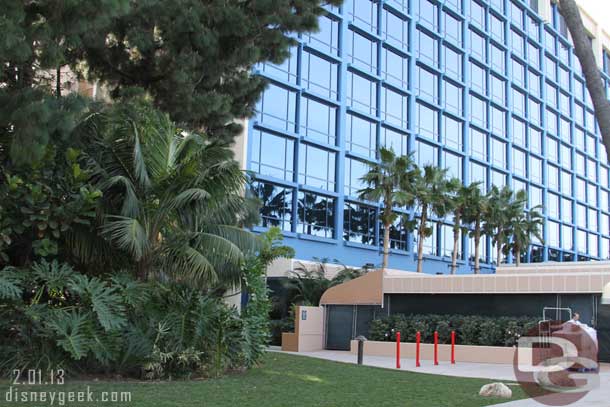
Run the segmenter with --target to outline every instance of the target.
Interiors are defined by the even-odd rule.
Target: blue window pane
[[[376,212],[375,208],[357,204],[356,203],[346,202],[344,205],[344,229],[343,240],[362,244],[373,245],[375,244],[375,234],[377,227]]]
[[[513,53],[522,57],[525,57],[525,41],[522,35],[513,30],[511,30],[511,40]]]
[[[481,184],[480,188],[485,192],[487,189],[487,168],[477,162],[471,161],[470,164],[470,183],[480,182]]]
[[[445,46],[444,48],[445,68],[445,74],[459,80],[462,80],[462,54],[456,51],[449,47]]]
[[[298,195],[298,207],[297,232],[310,235],[327,238],[334,238],[335,201],[335,199],[312,193],[300,191]]]
[[[382,119],[386,122],[401,128],[407,128],[408,116],[408,97],[389,88],[382,87],[381,101],[382,103],[381,111]]]
[[[539,41],[540,36],[539,32],[540,26],[540,24],[536,18],[529,16],[527,18],[528,30],[528,34],[533,38],[538,41]]]
[[[416,150],[415,152],[416,156],[417,164],[421,167],[428,165],[437,166],[438,164],[438,148],[427,143],[417,140],[416,143]]]
[[[473,95],[470,95],[471,107],[471,118],[472,122],[482,127],[487,128],[487,107],[485,101]]]
[[[349,105],[353,108],[368,114],[375,115],[377,111],[377,89],[376,84],[363,77],[352,72],[348,72],[347,77],[347,100]]]
[[[530,97],[529,104],[529,117],[532,123],[538,125],[540,125],[541,121],[541,118],[540,103],[531,98]]]
[[[528,63],[532,66],[538,69],[540,68],[540,49],[535,45],[531,43],[528,43]]]
[[[492,170],[491,173],[491,184],[499,188],[501,188],[507,185],[507,177],[505,173],[496,170]]]
[[[417,103],[418,126],[419,134],[426,137],[437,140],[438,136],[438,112],[435,110],[425,105]]]
[[[506,105],[506,81],[492,74],[490,77],[491,89],[491,97],[494,102],[501,105]]]
[[[482,4],[477,1],[470,1],[470,10],[471,22],[476,25],[481,29],[485,30],[485,10]]]
[[[377,12],[378,4],[376,1],[366,0],[352,0],[352,7],[349,14],[355,24],[373,32],[377,32]]]
[[[518,119],[513,117],[512,120],[512,127],[513,143],[520,146],[525,147],[526,145],[526,126],[524,122]]]
[[[408,49],[408,23],[400,17],[385,8],[383,11],[383,38],[387,43],[400,49]]]
[[[505,132],[506,126],[506,112],[498,108],[492,106],[491,111],[491,125],[492,131],[496,134],[504,137],[506,136]]]
[[[305,39],[309,44],[309,45],[317,49],[336,55],[338,52],[338,43],[339,23],[331,18],[323,16],[318,19],[319,32],[311,32],[303,35]]]
[[[444,90],[443,88],[444,94],[445,106],[446,110],[455,114],[461,116],[463,112],[462,105],[463,95],[463,91],[462,87],[456,85],[444,79]]]
[[[250,169],[258,173],[274,177],[291,182],[293,178],[294,152],[294,140],[269,133],[259,130],[255,130],[252,134],[252,153],[250,165]]]
[[[523,87],[525,86],[525,66],[521,63],[515,59],[511,59],[512,69],[512,76],[513,82]]]
[[[407,247],[408,231],[402,223],[400,215],[390,227],[390,248],[393,250],[397,250],[406,251]],[[383,236],[384,230],[384,226],[382,222],[379,223],[380,233],[379,231],[380,236]],[[378,240],[381,247],[383,244],[382,238]]]
[[[310,53],[304,51],[303,56],[302,80],[303,86],[312,92],[317,93],[325,97],[336,99],[337,97],[337,65],[327,60]]]
[[[418,81],[418,94],[420,98],[425,99],[433,103],[438,103],[438,78],[436,74],[418,65],[416,69],[417,73]]]
[[[486,62],[486,41],[484,37],[474,31],[470,31],[470,50],[472,54],[480,59],[481,61]]]
[[[336,153],[322,149],[306,144],[301,144],[299,148],[299,182],[303,184],[322,189],[331,190],[335,190],[335,157]]]
[[[434,4],[428,0],[419,0],[419,8],[420,24],[427,26],[430,29],[434,31],[438,31],[438,7]]]
[[[350,30],[347,35],[347,42],[346,47],[349,60],[353,65],[369,72],[376,73],[377,67],[377,42],[355,32]]]
[[[513,169],[514,173],[521,176],[525,177],[527,175],[526,166],[526,156],[525,152],[515,148],[512,149]]]
[[[528,89],[529,93],[540,98],[541,94],[540,88],[541,88],[540,76],[534,72],[529,70],[528,75]]]
[[[298,48],[293,46],[290,50],[290,55],[283,63],[279,64],[275,64],[268,62],[262,64],[261,70],[268,75],[281,80],[292,83],[296,83],[297,81]]]
[[[493,14],[490,14],[490,25],[491,33],[492,37],[502,43],[504,42],[504,38],[505,34],[504,30],[505,28],[504,22],[500,18]]]
[[[436,67],[438,64],[438,41],[429,35],[421,31],[418,31],[419,39],[419,59],[428,63]]]
[[[370,121],[351,114],[346,115],[346,148],[352,152],[355,153],[370,157],[375,157],[377,147],[376,138],[376,124]]]
[[[278,227],[285,231],[291,231],[293,196],[293,191],[291,189],[268,183],[257,181],[252,184],[252,191],[253,195],[259,198],[262,204],[260,210],[260,226],[267,227]]]
[[[453,178],[462,179],[462,165],[463,159],[461,156],[445,151],[444,154],[444,168],[447,169],[447,174],[448,178]]]
[[[408,137],[407,135],[385,127],[382,127],[381,132],[381,144],[386,148],[392,148],[397,155],[406,155],[408,151]]]
[[[484,68],[473,62],[470,62],[470,68],[471,87],[479,92],[485,96],[487,92],[487,76],[486,71]]]
[[[332,106],[307,98],[301,98],[301,112],[300,123],[301,133],[312,139],[328,144],[335,144],[336,130],[336,107]]]
[[[270,84],[261,97],[257,106],[258,122],[287,131],[295,132],[296,108],[296,93],[281,87],[274,84]]]
[[[369,165],[364,162],[349,157],[345,159],[345,170],[344,191],[345,195],[351,196],[358,197],[359,191],[365,188],[367,186],[362,182],[361,178],[365,175],[369,168]]]
[[[505,73],[505,66],[506,68],[505,59],[506,57],[505,52],[496,46],[491,44],[490,48],[491,52],[491,64],[493,68],[503,74]]]
[[[445,13],[445,31],[446,39],[452,41],[459,46],[463,45],[462,44],[462,21],[448,13]]]
[[[510,2],[511,19],[513,24],[520,28],[523,28],[523,15],[524,17],[523,9],[519,6],[513,1]]]
[[[383,50],[384,66],[383,73],[383,77],[385,81],[395,86],[406,90],[408,86],[408,65],[409,63],[408,58],[402,56],[384,47]]]
[[[442,116],[444,120],[443,133],[443,139],[445,146],[461,151],[463,143],[462,140],[462,122],[459,121],[447,115]]]
[[[547,167],[547,174],[548,182],[547,184],[548,188],[557,191],[559,190],[559,176],[560,171],[558,167],[553,165],[548,164]]]
[[[538,158],[531,156],[530,157],[530,178],[532,182],[541,183],[542,183],[542,160]]]
[[[487,150],[488,140],[486,134],[476,129],[472,128],[470,130],[469,146],[470,144],[470,155],[475,158],[485,161],[487,161]]]
[[[498,167],[502,168],[506,168],[506,143],[493,137],[491,139],[491,150],[492,164]]]

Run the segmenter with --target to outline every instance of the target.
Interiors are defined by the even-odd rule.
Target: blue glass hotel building
[[[528,190],[530,206],[544,205],[544,244],[536,241],[524,255],[523,262],[602,260],[610,257],[609,170],[580,67],[555,4],[547,0],[346,0],[341,8],[328,8],[328,15],[321,18],[319,33],[299,36],[290,58],[281,65],[264,64],[255,70],[271,82],[259,102],[256,116],[249,120],[243,146],[246,167],[255,174],[254,192],[263,200],[260,230],[276,225],[284,231],[286,243],[295,248],[297,259],[328,258],[356,266],[381,263],[381,229],[378,204],[358,200],[359,180],[382,146],[392,147],[398,154],[412,153],[419,165],[434,164],[448,169],[450,175],[461,178],[465,184],[481,180],[487,189],[494,185]],[[447,273],[452,247],[451,219],[436,219],[432,236],[425,241],[425,273]],[[415,237],[397,223],[392,226],[390,268],[415,271]],[[471,273],[473,243],[463,235],[460,247],[460,273]],[[482,241],[482,272],[491,272],[495,254],[489,239]],[[592,38],[602,61],[610,60],[602,49],[603,38]]]

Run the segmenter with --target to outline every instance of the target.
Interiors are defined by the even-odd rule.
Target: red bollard
[[[434,364],[437,365],[439,364],[438,359],[438,333],[436,330],[434,333]]]
[[[421,337],[421,333],[418,331],[416,334],[416,367],[420,367],[421,366],[420,361],[420,347]]]
[[[399,369],[400,369],[401,365],[400,364],[400,332],[399,330],[396,334],[396,368]]]
[[[451,334],[451,364],[455,364],[455,343],[456,335],[455,331],[452,331]]]

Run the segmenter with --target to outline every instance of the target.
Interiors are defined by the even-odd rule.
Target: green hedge
[[[439,343],[450,343],[451,331],[456,330],[456,343],[464,345],[497,346],[511,346],[515,345],[519,337],[537,325],[537,319],[532,317],[495,317],[452,315],[410,315],[396,314],[380,319],[372,320],[368,340],[385,341],[396,341],[396,331],[401,331],[401,342],[415,342],[416,331],[420,331],[422,336],[422,343],[432,343],[434,330],[439,331]]]

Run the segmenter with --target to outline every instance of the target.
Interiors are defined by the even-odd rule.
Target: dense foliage
[[[499,346],[515,346],[519,337],[537,325],[537,319],[532,317],[498,317],[451,315],[421,315],[413,314],[409,315],[396,314],[371,321],[368,339],[379,341],[396,341],[396,332],[401,331],[401,342],[415,342],[416,331],[420,331],[422,342],[432,343],[434,331],[439,331],[439,343],[450,343],[451,331],[456,331],[456,343],[464,345]]]

